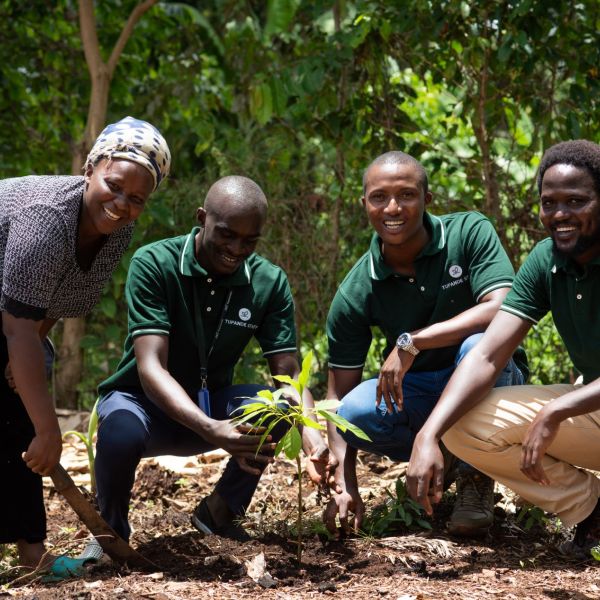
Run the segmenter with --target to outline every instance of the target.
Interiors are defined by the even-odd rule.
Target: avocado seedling
[[[311,367],[313,360],[313,353],[309,352],[303,360],[301,372],[296,379],[286,375],[276,375],[274,379],[293,388],[297,393],[298,399],[289,399],[289,388],[281,388],[273,392],[269,390],[262,390],[253,398],[254,402],[249,403],[239,408],[240,415],[235,417],[235,421],[239,424],[250,422],[255,427],[265,427],[259,445],[259,450],[265,442],[269,434],[280,421],[289,427],[284,435],[278,442],[273,454],[277,456],[283,451],[288,459],[295,460],[298,481],[297,542],[297,553],[298,563],[301,564],[302,552],[303,522],[302,485],[302,467],[300,455],[302,447],[301,428],[306,427],[325,431],[325,426],[318,422],[318,417],[333,423],[342,431],[350,431],[359,438],[370,441],[364,432],[334,412],[342,402],[335,400],[316,401],[314,409],[305,406],[302,399],[310,378]]]

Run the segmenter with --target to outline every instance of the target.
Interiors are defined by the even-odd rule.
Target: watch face
[[[402,333],[399,337],[397,341],[397,345],[401,347],[410,345],[411,341],[410,336],[406,333]]]

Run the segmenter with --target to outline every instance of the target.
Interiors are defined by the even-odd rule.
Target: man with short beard
[[[539,168],[540,218],[550,237],[537,244],[517,274],[514,284],[478,346],[467,356],[455,372],[438,403],[415,441],[408,471],[409,492],[431,513],[431,503],[440,501],[443,458],[438,445],[440,438],[453,453],[496,480],[511,488],[527,501],[557,515],[565,526],[577,525],[573,540],[560,547],[563,552],[585,557],[600,538],[600,479],[589,470],[600,470],[600,248],[600,146],[584,139],[557,144],[546,151]],[[583,385],[519,386],[490,390],[499,370],[532,326],[550,311],[575,367],[583,376]]]

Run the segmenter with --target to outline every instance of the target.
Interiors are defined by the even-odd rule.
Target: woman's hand
[[[56,421],[56,427],[44,432],[37,433],[30,443],[27,451],[22,454],[22,457],[28,467],[34,472],[44,476],[49,475],[59,462],[62,450],[62,439],[60,430]]]
[[[5,377],[10,388],[16,393],[18,393],[12,372],[10,362],[8,362],[5,369]]]

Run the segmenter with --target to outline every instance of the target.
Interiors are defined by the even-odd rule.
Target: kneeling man
[[[293,300],[285,272],[254,252],[266,219],[267,201],[259,185],[244,177],[233,176],[220,179],[211,187],[197,215],[200,225],[185,235],[152,243],[138,250],[131,261],[126,288],[129,316],[129,331],[123,357],[115,374],[100,385],[99,422],[96,468],[99,507],[103,517],[126,541],[129,537],[128,508],[137,465],[141,458],[166,454],[188,456],[221,447],[233,455],[213,492],[199,503],[191,519],[198,531],[242,539],[248,537],[237,521],[249,505],[265,465],[270,462],[274,441],[284,432],[273,433],[271,441],[257,454],[260,436],[232,422],[233,412],[248,398],[267,386],[257,384],[232,385],[233,370],[251,337],[257,338],[272,374],[296,376],[300,371],[297,359]],[[309,476],[318,483],[323,482],[327,451],[318,431],[304,430],[304,451],[322,462],[309,462]],[[313,401],[308,392],[303,400],[310,407]]]

